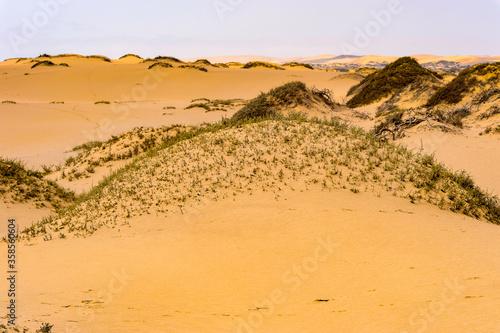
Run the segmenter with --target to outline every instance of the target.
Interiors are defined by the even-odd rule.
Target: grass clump
[[[14,101],[10,100],[6,100],[2,101],[2,104],[18,104]]]
[[[446,104],[453,105],[461,102],[467,94],[471,93],[476,87],[483,86],[486,81],[492,82],[500,80],[500,62],[496,63],[487,63],[479,64],[461,71],[458,76],[446,85],[436,91],[436,92],[429,100],[426,106],[431,107],[436,106],[439,104]]]
[[[286,63],[281,66],[286,67],[303,67],[309,69],[314,70],[313,66],[310,65],[310,64],[294,62],[289,62],[291,63]]]
[[[93,104],[110,104],[110,101],[104,100],[99,100],[101,101],[97,101]]]
[[[254,62],[249,62],[242,67],[244,69],[256,68],[261,67],[278,70],[285,70],[284,68],[278,65],[271,63],[259,61],[252,61]]]
[[[174,68],[173,67],[171,64],[162,62],[157,62],[153,64],[148,67],[148,70],[150,70],[156,67],[170,68]]]
[[[354,86],[349,90],[348,95],[355,95],[345,104],[349,107],[353,108],[371,104],[391,95],[404,88],[421,78],[438,79],[442,78],[440,75],[425,68],[419,65],[416,59],[409,57],[403,57],[388,65],[382,70],[372,73],[362,80],[359,84]]]
[[[321,91],[314,89],[308,89],[304,82],[297,81],[293,81],[273,89],[267,93],[263,93],[251,101],[234,115],[232,119],[237,120],[271,117],[275,116],[281,111],[288,108],[293,108],[297,106],[302,106],[311,107],[314,102],[321,102],[333,108],[338,104],[334,102],[329,91],[325,90]]]

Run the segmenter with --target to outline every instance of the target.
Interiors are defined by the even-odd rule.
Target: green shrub
[[[2,101],[2,104],[18,104],[14,101],[9,100],[6,100]]]
[[[354,108],[370,104],[378,101],[393,94],[399,90],[404,88],[420,78],[442,78],[442,76],[419,65],[416,59],[409,57],[403,57],[388,65],[383,69],[369,75],[358,84],[354,86],[349,90],[348,95],[356,94],[345,104],[349,107]]]
[[[97,104],[95,105],[100,104],[110,104],[110,102],[105,100],[100,100],[102,101],[97,101],[93,104]]]
[[[252,100],[232,117],[233,120],[237,120],[272,117],[276,116],[280,110],[290,107],[294,107],[301,105],[309,107],[313,105],[313,102],[318,101],[322,102],[332,107],[337,105],[333,100],[328,91],[321,91],[313,89],[308,89],[304,82],[297,81],[293,81],[273,89],[266,93],[262,93],[257,97]]]
[[[475,87],[476,87],[482,84],[478,79],[478,77],[483,77],[490,76],[494,80],[500,80],[500,62],[496,63],[483,63],[466,69],[460,72],[459,75],[446,85],[436,91],[434,95],[429,100],[426,105],[429,107],[437,106],[439,104],[448,104],[453,105],[461,102],[468,93],[472,92]]]

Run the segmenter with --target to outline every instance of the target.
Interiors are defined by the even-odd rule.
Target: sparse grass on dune
[[[46,207],[52,208],[58,211],[72,203],[75,199],[74,193],[66,190],[59,186],[54,182],[44,179],[41,172],[28,169],[23,163],[12,159],[8,159],[0,157],[0,197],[3,201],[8,203],[17,202],[23,203],[30,202],[34,204],[39,208]]]
[[[127,57],[134,57],[140,59],[144,59],[138,55],[134,54],[126,54],[122,56],[118,59],[123,59]]]
[[[234,120],[240,120],[252,118],[256,118],[273,116],[289,108],[294,108],[300,106],[312,107],[315,103],[320,102],[332,108],[339,106],[333,99],[329,91],[325,90],[310,89],[302,82],[296,80],[273,89],[267,93],[263,93],[256,98],[247,103],[247,105],[236,113],[233,117]]]
[[[110,101],[104,100],[99,100],[101,101],[97,101],[93,104],[99,105],[97,104],[110,104]]]
[[[162,62],[157,62],[153,64],[148,67],[148,70],[150,70],[156,67],[170,68],[174,68],[173,67],[171,64]]]
[[[226,112],[231,107],[243,106],[246,103],[241,99],[219,99],[211,100],[204,98],[192,100],[192,104],[186,107],[185,109],[190,109],[199,107],[204,109],[208,112],[215,111],[222,111]]]
[[[205,59],[199,59],[194,62],[191,63],[194,65],[202,65],[211,66],[215,67],[211,62]]]
[[[498,88],[500,80],[500,62],[495,63],[483,63],[466,69],[460,72],[459,75],[446,85],[437,91],[428,101],[427,106],[432,107],[441,104],[445,104],[454,105],[461,102],[467,94],[474,92],[475,89],[489,85],[494,85],[493,89]],[[491,94],[497,93],[494,89]]]
[[[200,66],[193,65],[189,65],[190,64],[186,65],[181,65],[177,67],[180,69],[193,69],[204,72],[208,72],[209,71],[205,68]]]
[[[234,67],[241,68],[246,65],[245,64],[238,62],[229,62],[224,64],[228,66],[229,67]]]
[[[291,63],[286,63],[281,66],[286,67],[303,67],[309,69],[314,70],[314,69],[310,64],[294,62],[289,62]]]
[[[242,122],[227,120],[214,124],[205,124],[193,132],[183,132],[165,142],[163,146],[149,151],[107,178],[71,208],[61,215],[43,221],[24,231],[24,236],[31,237],[46,233],[65,232],[80,236],[90,235],[102,227],[112,227],[128,223],[129,217],[151,214],[167,216],[173,211],[186,210],[202,198],[215,201],[245,193],[273,192],[277,201],[282,197],[284,188],[294,191],[306,191],[313,188],[321,189],[326,192],[345,189],[356,193],[362,192],[377,196],[383,191],[408,199],[415,203],[428,202],[445,209],[494,222],[500,224],[500,209],[497,198],[492,197],[478,188],[467,174],[451,172],[435,161],[432,156],[415,154],[401,146],[384,142],[358,128],[352,127],[334,120],[307,119],[298,115],[287,117],[248,119]]]
[[[2,104],[18,104],[14,101],[10,100],[6,100],[2,101]]]
[[[371,104],[389,96],[406,87],[419,79],[424,78],[431,80],[442,79],[440,75],[425,68],[419,65],[415,59],[410,57],[403,57],[388,65],[384,69],[375,72],[369,75],[358,84],[354,86],[349,90],[348,95],[354,95],[347,103],[347,106],[353,108]]]
[[[56,66],[56,64],[51,61],[45,60],[43,61],[39,61],[35,63],[35,64],[31,66],[31,69],[33,69],[40,66]]]
[[[489,127],[484,130],[484,131],[480,133],[480,135],[495,134],[500,134],[500,125],[495,126],[497,127],[493,126]]]
[[[77,156],[68,158],[63,165],[56,168],[61,179],[65,179],[71,182],[83,178],[87,178],[99,168],[104,168],[112,162],[119,161],[129,161],[151,149],[158,147],[165,142],[171,137],[176,135],[181,132],[190,131],[190,127],[177,125],[154,128],[146,128],[140,127],[118,136],[112,136],[108,141],[92,141],[74,147],[72,151],[78,152]],[[47,173],[51,173],[54,171],[49,169]]]
[[[242,67],[244,69],[258,68],[261,67],[278,70],[284,70],[286,69],[281,66],[271,63],[259,61],[251,61],[253,62],[249,62]]]
[[[66,63],[64,63],[56,64],[51,61],[47,60],[42,60],[44,61],[35,61],[35,64],[31,66],[31,69],[33,69],[40,66],[46,66],[50,67],[57,66],[69,67],[70,66]]]
[[[185,63],[177,58],[170,56],[158,56],[153,59],[155,60],[168,60],[178,63]]]

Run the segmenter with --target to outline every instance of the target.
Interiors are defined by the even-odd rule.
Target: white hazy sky
[[[328,53],[336,55],[346,53],[392,55],[397,56],[417,54],[456,55],[500,55],[500,0],[308,0],[130,0],[0,0],[0,59],[23,56],[30,57],[45,53],[54,54],[65,53],[100,54],[115,58],[127,53],[136,53],[144,57],[170,55],[182,58],[222,55],[262,55],[278,57],[309,56]],[[387,8],[399,2],[398,11],[392,14],[379,16],[384,20],[376,22],[373,13],[388,13]],[[368,32],[370,36],[359,37]]]

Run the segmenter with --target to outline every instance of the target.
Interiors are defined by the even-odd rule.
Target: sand
[[[345,190],[293,192],[285,188],[277,201],[273,193],[246,194],[197,205],[187,204],[184,209],[164,216],[148,215],[134,217],[114,229],[101,229],[92,237],[29,241],[18,244],[19,280],[19,323],[35,331],[44,321],[55,325],[53,332],[428,332],[495,332],[500,330],[500,319],[496,313],[500,302],[499,226],[438,209],[427,203],[414,204],[383,192],[379,197],[364,192],[355,194]],[[139,126],[158,126],[176,124],[194,125],[231,116],[236,110],[205,113],[203,109],[183,110],[196,98],[251,98],[285,82],[300,80],[311,86],[332,89],[339,101],[357,81],[349,79],[330,80],[339,74],[320,71],[284,71],[209,68],[208,74],[192,70],[170,69],[154,74],[135,58],[129,57],[107,63],[98,59],[57,58],[71,67],[41,67],[31,70],[29,64],[12,60],[0,63],[0,101],[13,100],[18,104],[0,104],[0,155],[22,159],[30,167],[62,163],[73,146],[92,140],[104,140]],[[479,136],[476,130],[458,135],[430,131],[410,133],[401,142],[416,150],[421,147],[455,170],[466,169],[483,189],[500,194],[498,136]],[[22,227],[48,214],[49,210],[35,210],[31,206],[1,203],[2,236],[8,217],[15,217]],[[368,129],[373,126],[377,104],[357,110],[369,114],[370,120],[352,116],[350,122]],[[61,183],[76,190],[89,188],[105,171],[98,171],[97,176],[75,184]],[[5,309],[7,280],[0,281],[0,306]],[[6,262],[6,243],[0,243],[0,261]],[[93,104],[102,99],[111,104]],[[163,110],[168,106],[176,106],[175,110]]]
[[[406,200],[385,196],[375,198],[369,194],[357,195],[343,191],[283,193],[288,199],[277,201],[269,195],[262,194],[221,201],[163,218],[147,217],[133,218],[130,227],[104,231],[87,239],[58,240],[20,247],[20,292],[21,318],[29,326],[37,328],[42,320],[53,323],[59,333],[77,326],[79,332],[187,332],[416,332],[424,328],[429,332],[494,332],[500,325],[496,312],[499,295],[498,226],[445,212],[427,204],[413,205]]]

